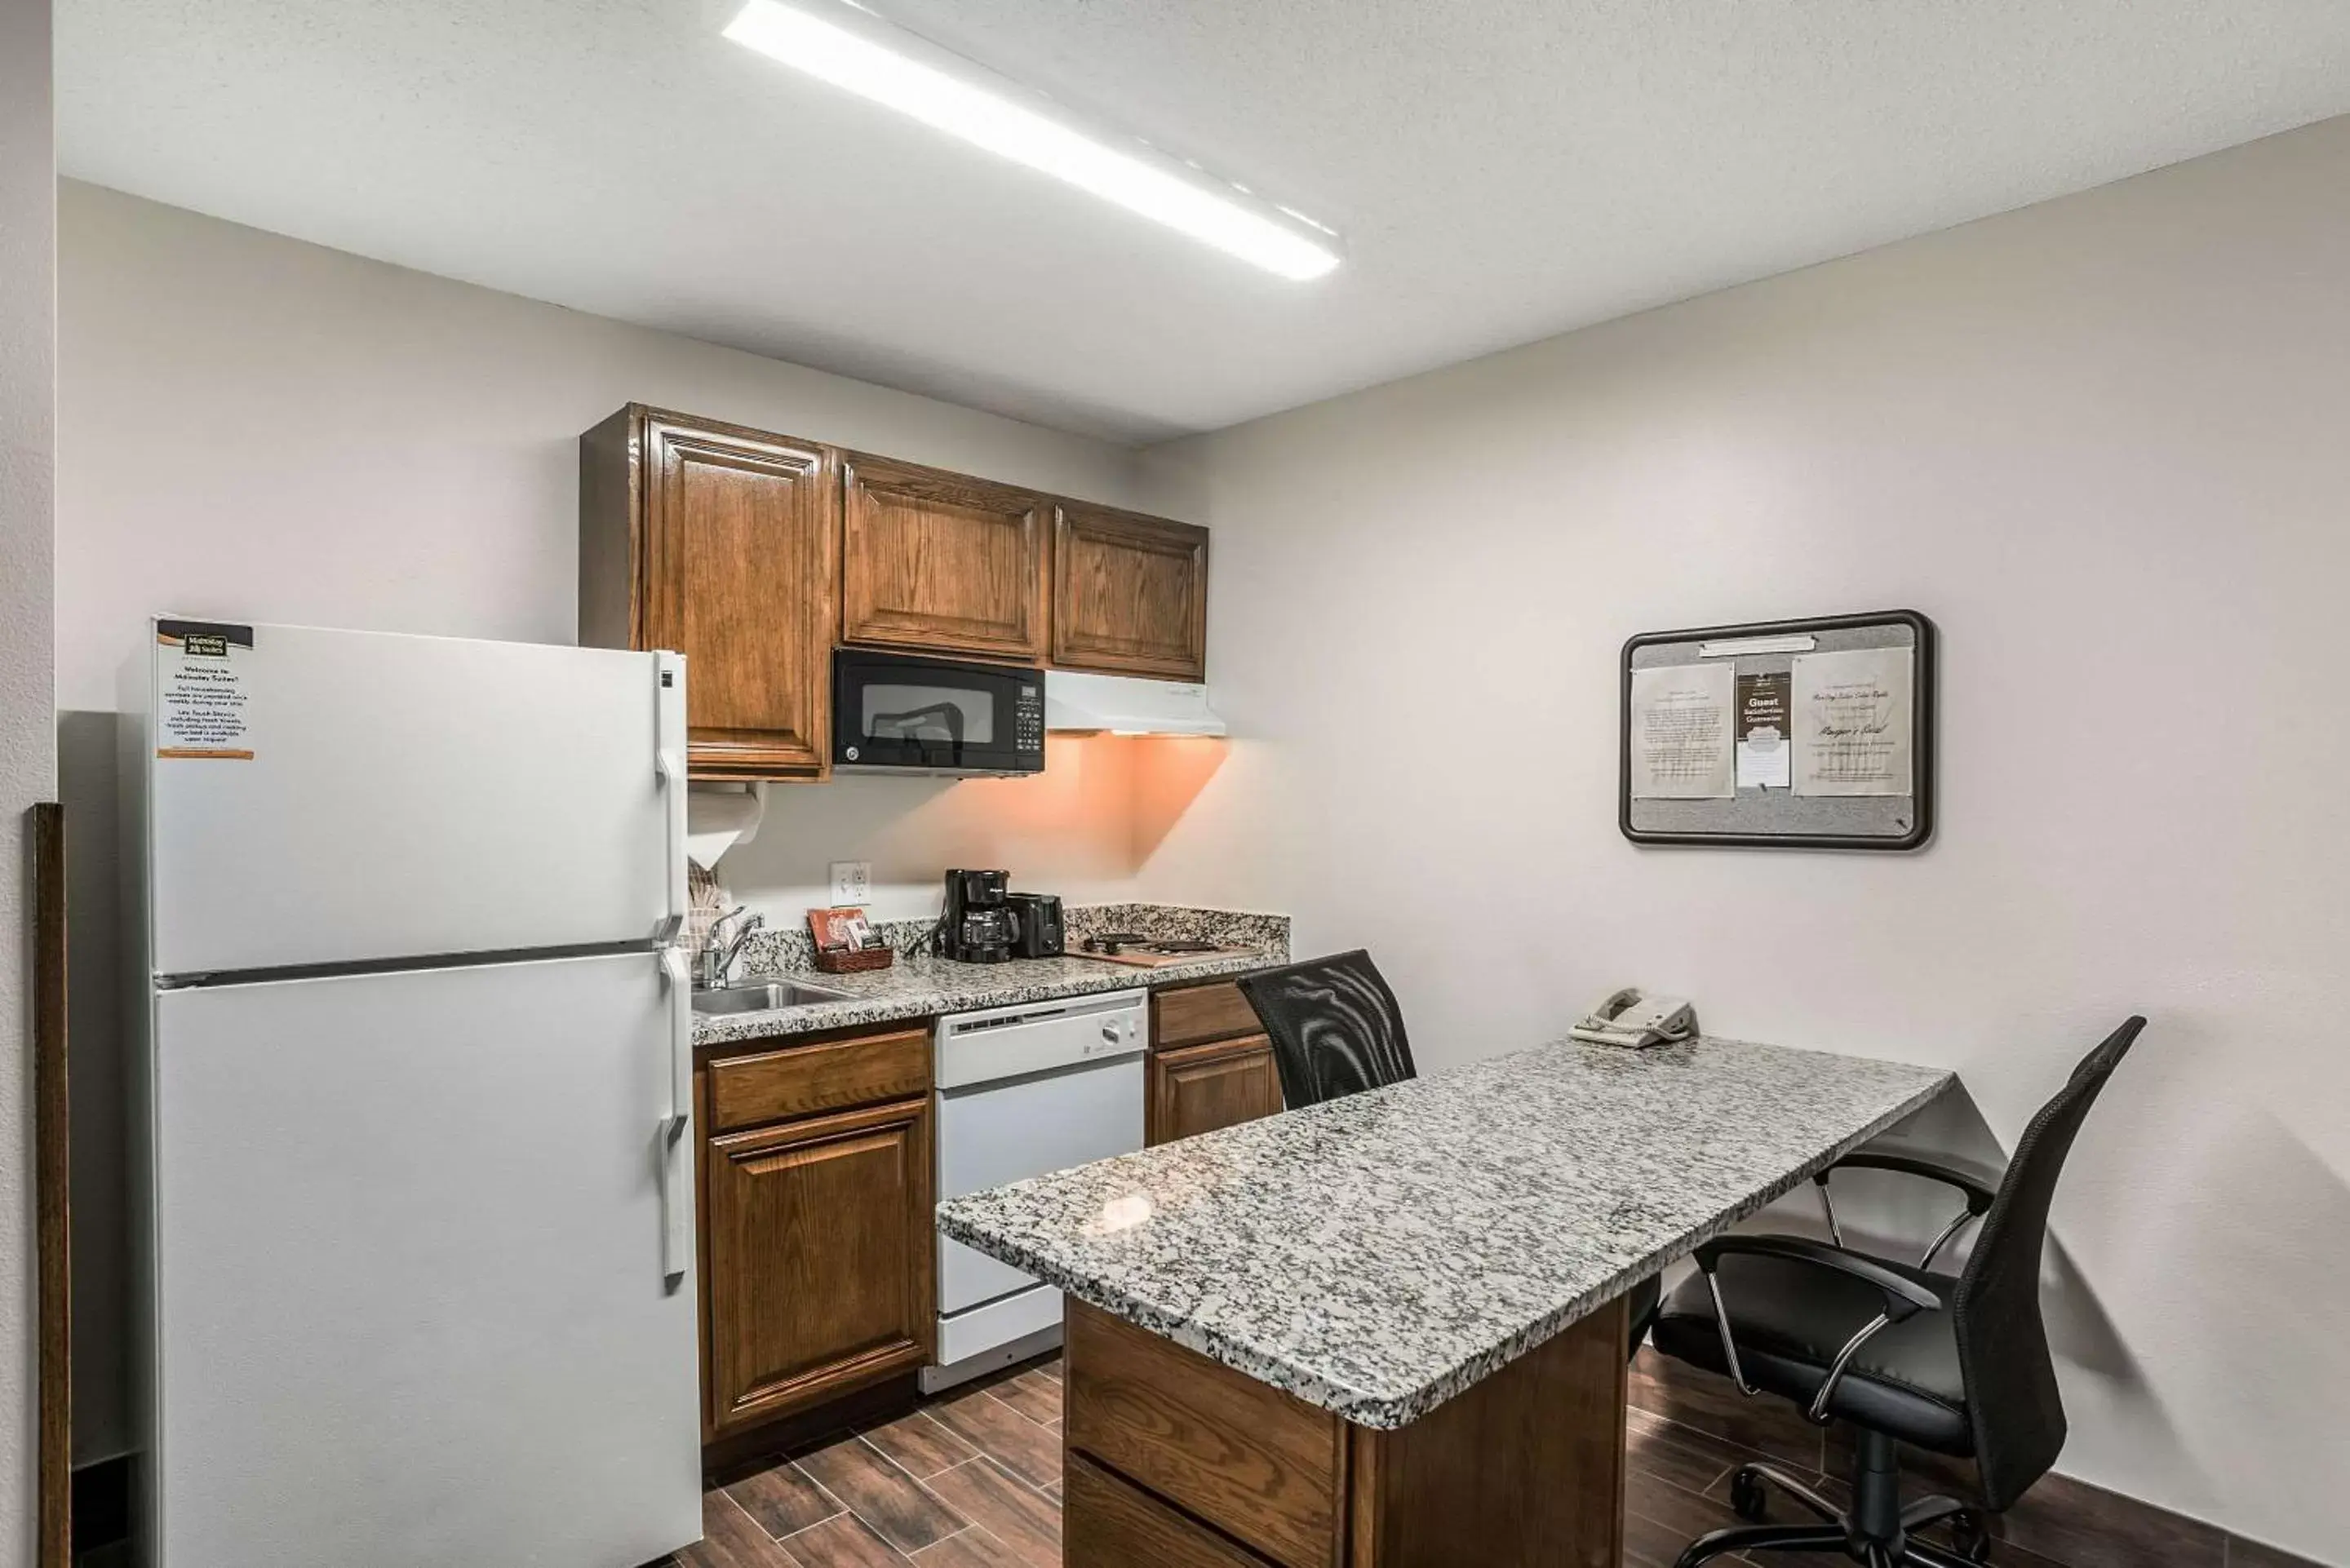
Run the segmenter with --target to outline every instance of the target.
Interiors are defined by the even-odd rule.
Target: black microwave
[[[1033,774],[1044,770],[1045,675],[1037,669],[839,648],[833,656],[833,763],[835,771],[993,776]]]

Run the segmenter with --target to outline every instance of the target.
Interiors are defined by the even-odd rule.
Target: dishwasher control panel
[[[1138,990],[1007,1006],[942,1017],[935,1027],[936,1085],[941,1092],[951,1092],[1001,1080],[1063,1070],[1144,1053],[1149,1049],[1146,993]]]

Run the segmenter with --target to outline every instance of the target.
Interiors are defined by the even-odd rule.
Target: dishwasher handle
[[[1140,1018],[1137,1012],[1121,1012],[1104,1019],[1099,1027],[1098,1043],[1087,1042],[1084,1048],[1086,1054],[1092,1055],[1118,1053],[1136,1048],[1140,1033]]]

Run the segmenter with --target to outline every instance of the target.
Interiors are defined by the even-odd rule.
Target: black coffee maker
[[[1008,872],[1001,870],[952,869],[945,872],[943,913],[939,930],[938,951],[942,958],[967,962],[993,962],[1008,961],[1013,955],[1018,928],[1007,898]]]

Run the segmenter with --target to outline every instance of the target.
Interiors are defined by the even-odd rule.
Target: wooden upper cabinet
[[[678,650],[688,658],[689,772],[699,779],[824,779],[831,774],[831,654],[836,642],[1171,679],[1204,680],[1208,530],[1142,514],[1050,498],[1004,484],[632,404],[581,437],[578,636],[584,646]]]
[[[1208,529],[1146,515],[1066,502],[1057,508],[1054,566],[1053,663],[1068,668],[1197,680],[1205,678]]]
[[[1046,654],[1047,502],[1034,493],[1001,484],[871,456],[849,454],[844,458],[844,540],[841,610],[841,640],[1039,663]]]
[[[690,772],[705,778],[825,777],[830,770],[830,653],[837,618],[841,504],[836,459],[819,445],[631,406],[581,438],[580,636],[588,645],[675,649],[687,657]]]

